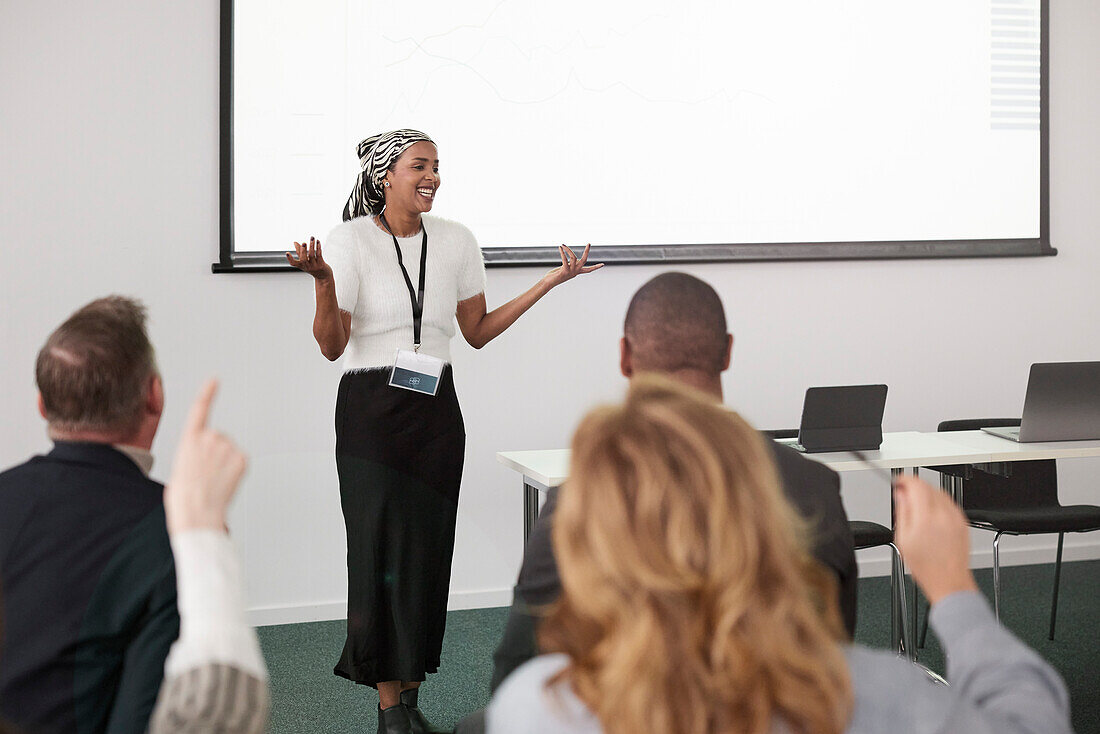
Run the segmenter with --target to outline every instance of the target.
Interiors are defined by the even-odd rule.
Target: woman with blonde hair
[[[968,572],[968,534],[961,514],[946,496],[914,478],[899,481],[897,533],[914,575],[933,603],[932,622],[949,653],[952,689],[932,687],[918,670],[888,653],[846,645],[835,599],[835,582],[811,557],[805,548],[805,527],[784,499],[764,440],[743,419],[696,392],[656,377],[637,379],[623,405],[596,409],[586,417],[574,436],[570,481],[561,494],[553,537],[564,593],[540,629],[540,647],[555,652],[533,659],[505,681],[489,707],[488,732],[580,732],[688,734],[785,731],[812,734],[873,731],[1068,731],[1068,700],[1058,675],[1034,653],[997,625]]]

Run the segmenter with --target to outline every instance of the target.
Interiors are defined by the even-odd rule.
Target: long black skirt
[[[349,586],[347,640],[334,674],[373,687],[380,681],[420,681],[438,669],[444,631],[460,481],[464,456],[465,430],[449,364],[441,377],[436,397],[388,386],[389,368],[346,373],[340,382],[336,411],[336,455],[343,513],[347,530]]]

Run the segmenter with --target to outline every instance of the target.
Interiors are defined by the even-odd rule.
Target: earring
[[[383,184],[384,187],[389,187],[390,185],[390,183],[388,181],[384,181]]]

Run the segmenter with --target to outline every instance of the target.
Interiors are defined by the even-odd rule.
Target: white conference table
[[[1100,440],[1033,443],[1019,443],[980,431],[942,432],[926,432],[908,431],[885,433],[879,450],[863,452],[864,461],[849,452],[807,453],[806,457],[824,464],[839,472],[878,469],[890,471],[893,476],[907,471],[916,473],[919,467],[956,464],[979,464],[1047,459],[1079,458],[1100,456]],[[547,450],[507,451],[497,453],[498,462],[522,475],[524,492],[524,542],[528,538],[538,516],[539,506],[539,493],[562,485],[568,477],[570,449],[551,449]],[[913,650],[916,600],[914,592],[910,597],[912,611],[908,649]]]
[[[805,457],[825,464],[836,471],[866,470],[875,467],[880,469],[898,471],[930,465],[984,463],[992,461],[993,452],[982,438],[987,437],[994,442],[1021,445],[980,432],[940,433],[907,432],[884,433],[880,450],[862,452],[868,461],[862,461],[849,452],[809,453]],[[524,539],[528,537],[538,514],[538,495],[564,483],[568,475],[570,452],[567,448],[543,450],[507,451],[497,453],[498,462],[514,470],[523,477],[524,497]],[[1100,455],[1100,441],[1087,443],[1096,444],[1095,451]],[[1019,457],[1012,459],[999,458],[995,461],[1023,460]],[[952,440],[956,436],[966,437],[964,441]],[[998,455],[1010,453],[1007,448],[1000,451]]]
[[[867,470],[873,467],[894,472],[913,471],[922,466],[958,464],[975,464],[1050,459],[1082,458],[1100,456],[1100,440],[1020,443],[994,436],[983,431],[933,432],[906,431],[885,433],[879,450],[862,452],[867,461],[859,460],[850,452],[806,453],[806,457],[824,464],[838,472]],[[538,495],[564,483],[568,476],[570,453],[569,449],[547,449],[543,450],[503,451],[496,454],[498,462],[522,475],[524,491],[524,535],[525,541],[537,517],[539,505]]]

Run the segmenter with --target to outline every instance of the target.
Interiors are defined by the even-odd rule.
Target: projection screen
[[[370,0],[222,0],[221,258],[214,271],[275,269],[292,240],[325,235],[337,223],[358,171],[355,143],[373,133],[405,126],[425,131],[438,143],[442,184],[432,213],[463,222],[476,234],[490,266],[555,262],[559,243],[594,246],[596,257],[609,262],[1054,255],[1048,236],[1046,0],[926,0],[916,4],[879,0],[643,0],[604,2],[597,0],[425,0],[407,4]]]

